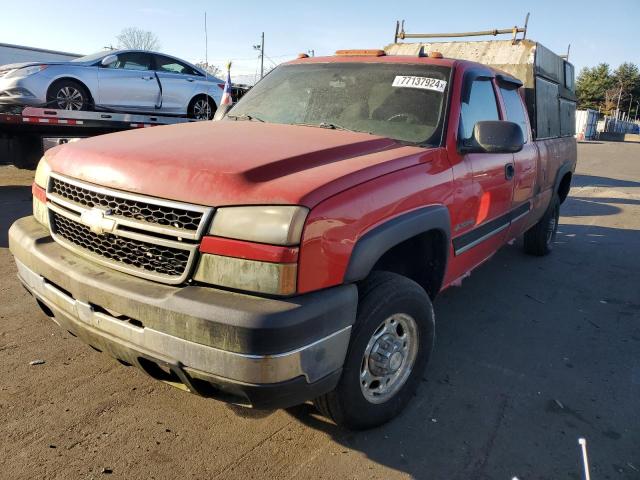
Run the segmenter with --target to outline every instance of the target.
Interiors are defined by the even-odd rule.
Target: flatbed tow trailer
[[[83,111],[73,111],[44,108],[26,107],[17,111],[0,112],[0,164],[12,163],[21,168],[35,167],[36,163],[46,150],[55,146],[88,137],[130,129],[197,121],[182,117],[141,114]]]

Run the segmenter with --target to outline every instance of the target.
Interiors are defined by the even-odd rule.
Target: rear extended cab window
[[[253,117],[270,123],[309,125],[331,124],[344,129],[375,134],[411,144],[428,145],[441,145],[442,133],[450,81],[450,69],[442,66],[390,63],[340,63],[286,64],[275,69],[246,94],[229,113],[229,118]]]
[[[506,120],[516,123],[521,127],[525,143],[528,141],[529,135],[527,116],[521,96],[518,88],[510,88],[500,85],[500,91],[505,109],[506,113]]]

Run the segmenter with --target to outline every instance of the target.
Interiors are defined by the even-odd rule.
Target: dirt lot
[[[594,479],[640,479],[640,144],[586,143],[579,145],[579,165],[570,199],[564,204],[555,253],[542,259],[525,256],[517,244],[505,248],[459,287],[449,290],[436,301],[438,348],[417,396],[405,415],[383,428],[363,433],[345,432],[321,420],[309,405],[276,413],[240,410],[167,387],[90,349],[46,319],[15,279],[15,269],[7,247],[6,229],[14,219],[29,213],[31,172],[0,166],[0,477],[9,479],[144,478],[418,478],[441,479],[581,479],[578,437],[587,437]],[[43,359],[45,364],[30,366],[30,360]]]

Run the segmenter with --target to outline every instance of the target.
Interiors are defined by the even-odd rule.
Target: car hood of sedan
[[[353,186],[393,171],[426,161],[433,151],[421,147],[407,146],[390,139],[363,133],[333,130],[321,128],[242,121],[222,121],[218,122],[201,122],[159,127],[99,136],[58,147],[47,152],[46,156],[54,172],[107,187],[162,198],[210,206],[249,204],[299,204],[311,207],[328,197]]]
[[[67,65],[71,64],[72,65],[82,66],[85,64],[81,62],[48,62],[28,62],[9,64],[0,66],[0,71],[4,71],[17,69],[31,66],[46,65]]]

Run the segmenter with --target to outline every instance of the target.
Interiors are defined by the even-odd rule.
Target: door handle
[[[513,178],[515,174],[515,169],[513,163],[509,163],[505,165],[505,178],[508,180],[514,179]]]
[[[142,76],[144,77],[140,77],[144,80],[151,80],[155,77],[151,76]]]
[[[193,82],[196,81],[192,78],[187,78],[186,80],[189,82]]]

